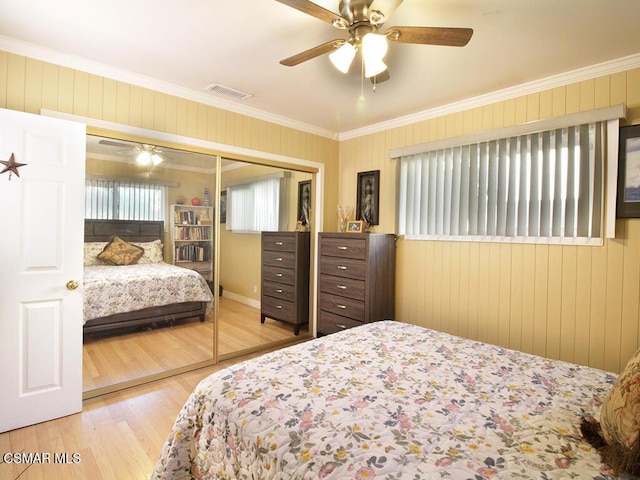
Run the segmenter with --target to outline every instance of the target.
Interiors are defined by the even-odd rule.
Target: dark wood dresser
[[[395,312],[395,295],[396,237],[392,234],[319,233],[319,244],[318,333],[323,335],[354,327],[365,323],[394,318]]]
[[[310,232],[262,232],[261,315],[261,323],[265,323],[266,317],[293,324],[295,334],[299,335],[300,325],[309,325],[309,280]]]

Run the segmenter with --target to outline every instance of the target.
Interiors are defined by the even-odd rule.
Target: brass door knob
[[[71,280],[66,283],[66,288],[69,290],[74,290],[78,288],[79,287],[79,283],[78,282],[74,280]]]

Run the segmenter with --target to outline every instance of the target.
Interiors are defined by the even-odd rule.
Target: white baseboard
[[[223,289],[223,297],[226,297],[230,299],[249,306],[259,309],[261,308],[261,301],[257,300],[237,294]]]

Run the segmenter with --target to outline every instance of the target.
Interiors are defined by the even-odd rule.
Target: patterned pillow
[[[161,263],[164,261],[163,252],[163,245],[160,239],[150,242],[131,242],[132,244],[144,249],[144,253],[142,257],[138,260],[137,264],[150,264]]]
[[[640,348],[631,358],[603,402],[600,419],[602,433],[608,445],[621,445],[629,450],[637,442],[640,431]]]
[[[84,265],[89,266],[104,265],[104,262],[100,261],[97,257],[104,249],[108,242],[84,242]]]
[[[136,263],[144,253],[144,249],[138,246],[129,243],[115,236],[97,257],[98,259],[110,264],[117,265],[128,265]]]

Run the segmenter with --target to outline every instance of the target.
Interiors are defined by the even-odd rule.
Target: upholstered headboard
[[[115,235],[129,242],[150,242],[159,239],[163,240],[164,230],[164,222],[160,221],[109,220],[99,220],[85,219],[84,242],[99,242],[110,241]]]

